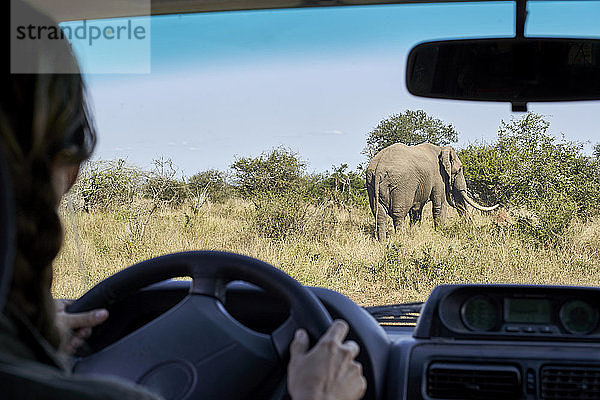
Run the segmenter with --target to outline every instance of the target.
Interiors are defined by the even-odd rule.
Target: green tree
[[[263,153],[258,157],[244,157],[236,159],[231,166],[233,173],[233,180],[236,187],[242,196],[249,197],[265,192],[276,193],[283,193],[295,191],[306,185],[305,173],[306,163],[301,160],[297,154],[286,148],[281,147],[274,149],[267,153]]]
[[[370,158],[382,149],[395,143],[403,143],[409,145],[413,145],[425,142],[432,143],[438,145],[448,145],[458,140],[458,134],[452,124],[446,124],[441,120],[430,116],[423,110],[407,110],[403,113],[395,114],[386,119],[382,120],[367,136],[367,146],[364,151]]]

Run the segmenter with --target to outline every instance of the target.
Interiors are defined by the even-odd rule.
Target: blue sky
[[[404,67],[407,53],[416,43],[428,40],[464,37],[511,36],[514,32],[514,3],[414,5],[263,11],[153,17],[151,23],[151,74],[87,74],[99,132],[99,141],[95,157],[103,159],[124,158],[136,165],[148,167],[154,158],[168,157],[188,175],[210,168],[226,169],[237,156],[253,156],[277,146],[285,146],[299,153],[313,171],[322,171],[343,162],[353,167],[365,160],[361,152],[365,145],[366,134],[382,119],[406,109],[420,109],[455,126],[459,132],[459,147],[473,141],[494,139],[500,121],[520,114],[511,114],[509,104],[444,101],[417,98],[407,93],[404,82]],[[600,36],[600,2],[538,3],[529,4],[530,13],[526,35]],[[548,116],[553,134],[564,133],[568,139],[600,141],[596,118],[600,111],[600,102],[555,104],[530,104],[529,109]],[[133,59],[127,51],[97,46],[94,52],[80,53],[84,66]]]

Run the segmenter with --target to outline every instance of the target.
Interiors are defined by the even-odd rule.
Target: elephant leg
[[[433,203],[432,211],[435,229],[441,229],[445,222],[447,211],[448,206],[446,202],[441,202],[437,203]]]
[[[446,200],[446,195],[445,188],[442,184],[438,186],[433,188],[430,197],[431,202],[432,200],[432,214],[434,222],[434,227],[436,230],[442,228],[445,222],[448,210],[449,205]]]
[[[394,226],[394,229],[395,233],[398,233],[402,228],[404,221],[404,217],[400,217],[399,215],[393,215],[392,218]]]
[[[398,206],[392,210],[391,216],[394,224],[394,229],[396,233],[400,231],[402,229],[405,218],[408,213],[409,209],[408,207]]]
[[[422,216],[423,205],[416,205],[411,208],[409,213],[410,217],[410,225],[412,226],[416,224],[421,222]]]

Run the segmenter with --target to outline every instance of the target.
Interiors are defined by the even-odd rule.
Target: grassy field
[[[222,204],[205,203],[195,214],[189,206],[159,209],[152,212],[131,212],[136,208],[89,212],[71,211],[65,205],[61,212],[65,228],[64,248],[54,263],[54,296],[76,298],[102,279],[138,261],[168,253],[186,250],[211,249],[233,251],[265,260],[280,268],[304,284],[327,287],[345,294],[361,305],[384,304],[424,300],[436,284],[462,282],[600,285],[600,220],[573,225],[570,235],[559,248],[539,248],[519,238],[509,223],[473,212],[470,223],[452,214],[443,230],[434,231],[428,205],[422,224],[394,235],[383,245],[373,238],[373,218],[368,207],[341,209],[332,206],[306,209],[300,224],[286,237],[274,239],[264,235],[257,225],[260,217],[252,203],[237,199],[231,199]]]

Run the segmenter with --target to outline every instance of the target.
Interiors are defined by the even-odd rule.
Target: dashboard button
[[[507,332],[520,332],[520,328],[517,326],[509,326],[511,325],[507,326],[506,325],[505,330]]]
[[[553,333],[553,328],[550,326],[543,326],[540,328],[540,332],[542,333],[549,334]]]
[[[527,326],[522,328],[522,331],[526,333],[532,333],[536,332],[536,329],[534,327],[530,326]]]
[[[526,377],[526,387],[527,393],[531,394],[535,394],[536,392],[536,379],[535,372],[531,369],[530,368],[527,372]]]

